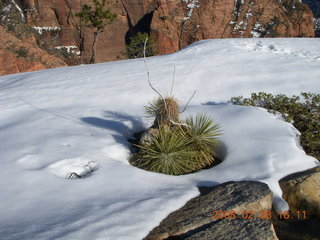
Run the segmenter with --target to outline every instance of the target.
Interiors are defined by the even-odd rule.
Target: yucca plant
[[[141,141],[139,146],[138,144],[139,152],[133,155],[130,160],[131,165],[150,171],[173,175],[177,175],[189,173],[211,165],[215,160],[215,150],[219,144],[217,138],[220,134],[219,126],[213,123],[212,119],[204,114],[198,115],[195,118],[189,117],[184,124],[179,117],[179,106],[173,98],[167,98],[163,99],[159,98],[150,103],[150,106],[146,107],[146,112],[156,118],[153,127],[148,130],[148,141]]]
[[[154,124],[146,132],[142,134],[138,145],[139,151],[131,156],[129,162],[135,166],[150,171],[173,175],[178,175],[192,172],[208,166],[214,162],[215,158],[215,149],[219,143],[217,137],[220,135],[219,126],[212,121],[208,116],[202,115],[198,115],[194,120],[191,116],[184,124],[179,117],[180,111],[177,101],[172,96],[173,84],[174,82],[175,68],[174,71],[170,97],[164,98],[160,93],[152,84],[149,77],[150,75],[147,64],[146,53],[147,38],[144,43],[144,61],[147,73],[147,77],[148,83],[152,90],[157,93],[159,97],[151,102],[145,109],[148,114],[155,118]],[[195,93],[194,92],[182,112],[185,110]]]
[[[187,173],[195,170],[196,161],[194,161],[197,154],[194,149],[187,147],[191,145],[190,139],[183,137],[181,129],[177,128],[173,130],[162,125],[159,129],[158,134],[153,135],[149,144],[144,146],[138,146],[141,150],[130,158],[130,163],[135,166],[146,170],[151,171],[172,175],[178,175]]]
[[[186,125],[190,127],[184,127],[184,131],[186,135],[185,137],[191,141],[190,148],[193,148],[197,153],[197,162],[201,168],[211,164],[214,162],[216,154],[216,150],[219,145],[218,137],[220,136],[221,132],[219,129],[219,125],[214,123],[210,117],[203,114],[201,114],[194,117],[196,118],[190,117],[186,119]]]
[[[173,123],[177,123],[181,121],[180,120],[179,116],[180,112],[179,106],[177,102],[173,97],[169,97],[165,98],[158,97],[158,98],[149,103],[149,106],[145,106],[146,111],[150,116],[155,117],[154,126],[157,127],[161,125],[171,126]]]

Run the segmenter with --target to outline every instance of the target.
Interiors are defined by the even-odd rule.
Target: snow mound
[[[176,53],[147,59],[152,83],[164,95],[170,92],[173,69],[176,65],[174,93],[182,107],[196,89],[197,93],[183,117],[205,112],[221,125],[224,161],[216,167],[181,176],[168,176],[132,167],[128,162],[131,147],[127,140],[134,133],[151,126],[153,119],[146,117],[143,108],[156,95],[148,86],[144,64],[142,59],[55,69],[11,75],[0,77],[0,159],[1,163],[0,174],[1,203],[0,239],[91,239],[134,240],[142,239],[171,212],[181,207],[191,198],[199,194],[198,186],[211,186],[228,181],[255,180],[267,183],[273,192],[275,207],[284,211],[288,206],[282,198],[278,180],[286,175],[320,165],[317,160],[307,155],[297,144],[297,132],[291,124],[282,121],[260,108],[229,105],[230,97],[242,95],[247,98],[253,92],[261,91],[291,95],[306,92],[320,92],[320,41],[316,39],[229,39],[201,41],[191,45]],[[85,177],[75,181],[70,179],[78,176]]]
[[[98,164],[94,161],[89,159],[85,159],[80,157],[78,158],[61,160],[52,164],[48,167],[48,170],[53,174],[59,177],[72,179],[73,178],[80,178],[86,176],[90,174],[98,169]]]

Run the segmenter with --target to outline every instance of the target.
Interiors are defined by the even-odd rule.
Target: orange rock
[[[280,1],[268,0],[167,0],[110,0],[109,6],[112,12],[116,13],[118,17],[114,23],[106,26],[105,31],[100,35],[97,47],[96,62],[102,62],[125,58],[126,42],[135,32],[150,32],[158,41],[158,53],[162,54],[174,52],[189,44],[199,40],[217,38],[250,38],[254,36],[271,37],[314,37],[312,13],[305,5],[297,2],[299,11],[287,9],[280,5]],[[41,34],[36,35],[38,43],[46,44],[51,48],[59,46],[76,46],[75,51],[81,51],[81,57],[72,59],[67,62],[72,65],[83,63],[88,63],[91,56],[91,49],[94,29],[81,26],[80,21],[75,15],[81,8],[81,4],[91,4],[93,0],[24,0],[27,16],[27,25],[34,27],[43,27]]]
[[[59,58],[49,54],[45,51],[41,49],[34,43],[30,42],[26,40],[22,41],[0,26],[0,75],[4,75],[16,73],[33,71],[45,69],[54,67],[58,67],[67,66],[67,65],[63,60]]]
[[[229,1],[221,0],[211,1],[207,0],[197,1],[189,1],[197,4],[189,5],[180,1],[158,0],[159,7],[154,11],[151,27],[151,32],[159,41],[159,53],[162,54],[173,52],[193,42],[205,39],[226,38],[250,38],[254,36],[271,37],[314,37],[314,31],[312,17],[312,12],[304,5],[300,3],[301,10],[289,12],[278,2],[269,0],[252,0],[244,1],[241,5],[241,1],[227,0]]]

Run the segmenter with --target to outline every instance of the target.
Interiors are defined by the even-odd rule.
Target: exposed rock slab
[[[320,223],[320,167],[316,167],[311,169],[289,175],[279,181],[283,194],[283,198],[288,202],[290,209],[290,219],[275,219],[274,226],[277,234],[281,240],[320,240],[320,233],[319,229]]]
[[[207,228],[196,233],[190,236],[182,239],[189,240],[197,240],[201,239],[212,240],[223,240],[230,239],[253,240],[251,239],[260,240],[271,240],[278,239],[275,234],[272,224],[271,225],[270,220],[256,218],[251,220],[243,219],[224,219],[213,224],[210,224]]]
[[[284,178],[279,181],[281,188],[283,192],[283,197],[288,203],[290,207],[290,210],[297,211],[306,211],[308,216],[320,216],[320,167],[316,167],[302,172],[295,173]]]
[[[246,219],[228,219],[218,220],[212,219],[212,211],[234,211],[241,216],[243,211],[251,211],[254,213],[258,213],[263,210],[270,210],[272,203],[272,193],[266,184],[260,182],[246,181],[240,182],[229,182],[210,188],[201,188],[202,194],[186,203],[184,207],[172,213],[160,223],[160,225],[151,231],[145,240],[156,240],[165,239],[171,237],[178,239],[179,236],[184,238],[197,239],[192,236],[204,235],[208,236],[211,228],[215,229],[226,228],[232,229],[232,225],[241,225],[245,228],[251,229],[254,225],[263,232],[266,231],[263,235],[274,237],[268,239],[277,239],[275,235],[272,231],[272,225],[270,221],[261,221],[254,219],[251,223]],[[248,233],[248,238],[253,239],[255,238]],[[210,238],[197,238],[200,239],[217,239],[214,237]]]
[[[277,235],[281,240],[319,240],[320,238],[320,233],[319,229],[320,223],[320,219],[306,219],[306,220],[284,221],[286,220],[279,221],[274,223],[274,227]]]
[[[36,44],[31,41],[19,39],[12,34],[10,32],[6,31],[4,27],[0,26],[0,76],[10,74],[24,72],[40,70],[50,68],[66,66],[68,65],[61,59],[55,56],[49,54],[45,51],[39,48]]]

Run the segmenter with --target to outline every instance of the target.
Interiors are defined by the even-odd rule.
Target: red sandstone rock
[[[264,36],[269,37],[314,37],[314,31],[311,11],[299,3],[300,11],[287,11],[278,1],[272,0],[177,0],[112,0],[109,5],[112,11],[117,14],[117,19],[113,24],[107,25],[100,37],[97,46],[96,62],[102,62],[125,58],[125,44],[129,37],[138,31],[149,31],[158,41],[158,54],[170,53],[176,51],[193,42],[204,39],[220,38]],[[39,43],[46,44],[52,48],[60,46],[75,46],[75,51],[81,51],[81,57],[73,59],[70,64],[88,63],[91,53],[93,30],[82,26],[75,14],[80,11],[81,4],[91,4],[92,0],[21,0],[27,13],[27,25],[35,27],[44,27],[41,34],[36,35]]]
[[[278,2],[269,0],[245,0],[241,5],[241,1],[227,0],[220,0],[212,1],[208,0],[188,1],[196,3],[192,9],[189,5],[180,1],[158,0],[159,7],[154,11],[151,27],[152,34],[159,40],[159,53],[162,54],[173,52],[193,42],[205,39],[220,38],[250,38],[255,36],[276,37],[314,37],[314,33],[312,17],[312,13],[304,4],[299,4],[300,10],[289,12]]]
[[[40,70],[55,67],[61,67],[67,65],[63,60],[57,57],[50,55],[45,51],[38,48],[36,44],[32,42],[32,38],[29,43],[26,39],[23,41],[17,38],[7,31],[2,27],[0,27],[0,75],[4,75],[16,73]]]

